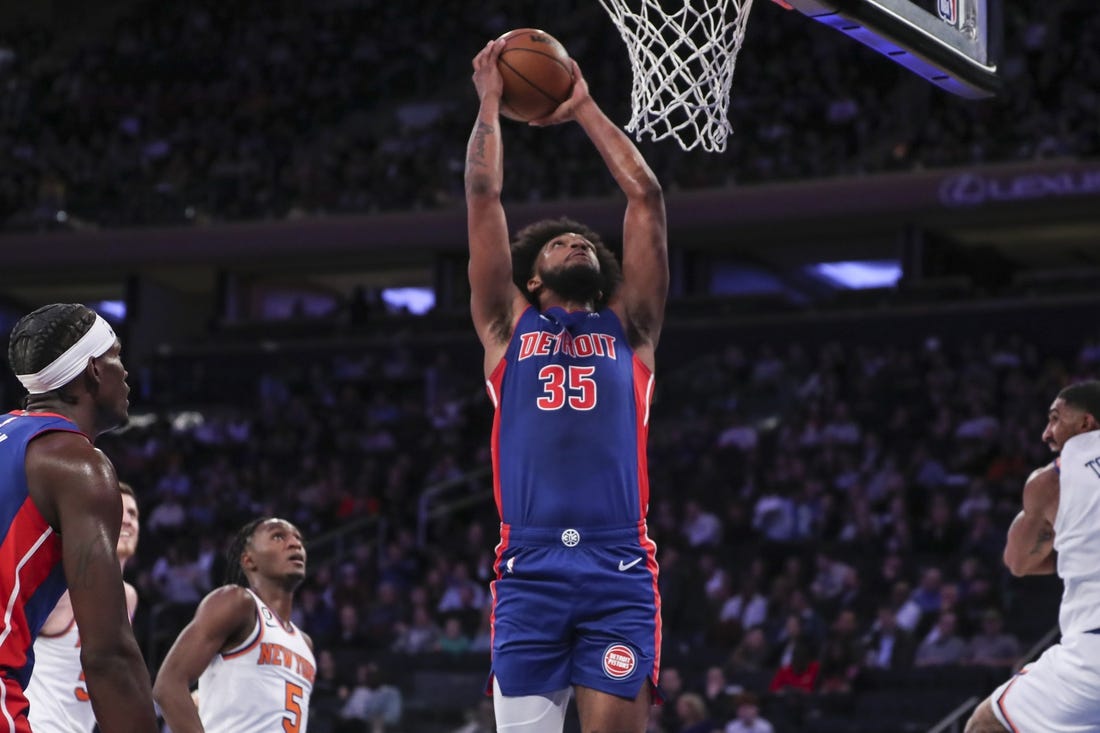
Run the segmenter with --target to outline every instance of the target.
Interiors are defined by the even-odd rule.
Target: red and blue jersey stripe
[[[81,432],[69,418],[50,413],[27,413],[18,411],[0,417],[0,678],[0,730],[29,731],[25,721],[26,701],[22,691],[29,679],[33,665],[33,640],[66,588],[61,559],[61,539],[45,520],[29,495],[25,463],[26,450],[31,441],[44,433],[56,431]]]

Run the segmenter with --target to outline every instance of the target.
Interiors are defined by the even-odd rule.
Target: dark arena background
[[[227,541],[250,518],[271,513],[296,522],[308,539],[309,575],[296,600],[295,621],[314,638],[319,660],[309,731],[492,732],[487,698],[489,590],[497,528],[488,458],[492,409],[481,378],[482,353],[470,321],[462,177],[466,142],[477,110],[469,60],[490,39],[513,27],[543,27],[566,45],[612,120],[629,119],[630,71],[625,46],[597,1],[220,0],[3,3],[0,21],[0,315],[5,335],[19,316],[47,302],[86,302],[110,320],[122,337],[132,390],[131,426],[99,441],[139,498],[143,520],[139,553],[125,571],[142,598],[134,626],[152,673],[204,594],[221,582]],[[1057,638],[1058,578],[1012,578],[1000,557],[1029,472],[1053,459],[1039,437],[1057,390],[1100,371],[1100,166],[1095,108],[1100,77],[1100,17],[1090,1],[1005,2],[1001,95],[984,101],[957,99],[849,39],[765,0],[757,0],[734,78],[727,152],[685,152],[669,141],[639,144],[666,190],[672,281],[650,426],[650,534],[657,543],[664,621],[661,682],[668,702],[653,712],[652,733],[720,732],[752,701],[778,733],[958,731],[974,705]],[[588,223],[619,248],[622,202],[603,164],[576,126],[533,129],[505,121],[505,202],[511,228],[561,213]],[[782,686],[776,674],[797,653],[812,661],[799,686]],[[5,410],[18,408],[22,393],[9,373],[0,388]],[[882,626],[900,626],[891,650],[881,645]]]

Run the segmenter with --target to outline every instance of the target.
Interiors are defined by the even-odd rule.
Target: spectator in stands
[[[443,629],[438,644],[438,649],[443,652],[457,655],[462,654],[469,650],[470,644],[470,639],[464,631],[461,619],[457,616],[451,615],[444,620]]]
[[[363,632],[360,613],[357,607],[350,603],[346,603],[337,610],[338,626],[332,638],[333,648],[356,648],[367,647],[367,638]]]
[[[397,588],[392,583],[382,582],[377,585],[373,601],[369,604],[363,617],[363,628],[365,637],[373,649],[388,649],[394,642],[396,627],[408,614]]]
[[[740,629],[749,629],[763,624],[767,618],[767,601],[758,591],[756,579],[750,575],[742,576],[739,593],[728,599],[722,606],[719,612],[719,620],[724,623],[735,622]]]
[[[915,654],[915,642],[909,631],[898,626],[895,610],[889,603],[879,606],[877,618],[865,640],[866,653],[864,659],[866,667],[895,670],[908,668],[912,664]]]
[[[756,502],[753,511],[752,527],[766,539],[774,543],[785,544],[794,541],[798,534],[797,512],[788,487],[775,485],[769,485]]]
[[[188,548],[180,543],[171,543],[165,549],[165,554],[156,559],[152,571],[152,577],[165,601],[174,606],[193,608],[208,589],[205,585],[206,579],[198,565],[186,555]]]
[[[1006,667],[1014,664],[1021,654],[1020,644],[1015,636],[1003,631],[1003,621],[1000,612],[994,608],[989,608],[983,616],[981,630],[970,639],[966,656],[966,663],[977,665]]]
[[[918,607],[923,617],[934,616],[940,612],[942,600],[941,593],[941,587],[943,583],[942,572],[938,567],[927,567],[922,570],[920,584],[912,593],[911,599]]]
[[[914,599],[910,584],[905,581],[898,581],[893,587],[890,597],[894,609],[895,619],[898,626],[914,634],[922,620],[923,613],[921,607]]]
[[[310,698],[308,729],[312,733],[334,733],[339,719],[339,714],[347,695],[347,690],[343,685],[338,674],[334,657],[331,651],[322,649],[317,652],[317,667]]]
[[[407,624],[399,623],[396,627],[398,635],[393,647],[394,651],[411,654],[424,653],[438,650],[442,631],[436,623],[428,609],[422,605],[418,605],[413,608],[411,622]]]
[[[957,618],[953,612],[946,611],[941,613],[936,624],[918,646],[914,663],[918,666],[932,666],[958,664],[964,659],[967,649],[966,643],[958,634],[956,630]]]
[[[659,707],[662,727],[664,731],[679,731],[679,719],[677,714],[679,697],[685,693],[682,675],[679,668],[674,666],[666,666],[661,671],[661,689],[664,694],[664,704]]]
[[[732,675],[757,672],[767,669],[773,654],[762,626],[756,626],[748,629],[730,656],[727,665],[728,672]]]
[[[858,621],[855,613],[850,610],[843,610],[837,616],[823,645],[821,655],[821,670],[818,685],[819,692],[827,694],[846,694],[852,692],[852,685],[860,670],[863,655],[862,645],[858,637]]]
[[[698,693],[688,692],[679,696],[676,702],[676,712],[678,720],[678,726],[675,730],[679,733],[713,733],[722,729],[710,717],[703,699]]]
[[[684,519],[682,529],[683,535],[689,547],[695,548],[706,547],[713,547],[719,544],[722,538],[722,525],[720,520],[715,514],[704,509],[697,500],[689,500],[684,506]]]
[[[342,733],[359,733],[365,729],[372,733],[380,733],[398,724],[401,720],[403,702],[400,690],[394,686],[383,683],[378,667],[374,662],[368,662],[357,667],[355,685],[343,706],[340,716],[343,722],[338,730]]]
[[[928,556],[939,557],[949,557],[959,550],[963,536],[963,529],[953,513],[951,503],[945,495],[937,493],[932,498],[927,517],[920,524],[913,537],[914,551]],[[925,612],[938,610],[933,597],[924,595],[935,591],[922,582],[922,586],[918,591],[918,601]]]
[[[323,593],[311,585],[307,585],[298,591],[292,621],[301,628],[309,628],[311,636],[319,647],[327,645],[338,627],[337,614],[331,606]]]
[[[782,693],[808,694],[814,691],[820,669],[820,662],[815,659],[809,646],[804,640],[800,640],[794,644],[789,661],[781,664],[769,684],[769,692]]]
[[[725,727],[724,733],[774,733],[774,728],[768,721],[760,717],[759,699],[753,692],[744,692],[735,697],[736,717],[728,722]]]
[[[167,490],[162,490],[159,495],[160,500],[150,513],[149,519],[147,523],[150,532],[165,532],[172,533],[179,532],[186,524],[187,516],[179,495]]]
[[[723,668],[719,666],[710,666],[706,670],[702,692],[704,703],[712,719],[717,721],[726,720],[733,714],[733,700],[731,694],[733,690],[727,680]]]

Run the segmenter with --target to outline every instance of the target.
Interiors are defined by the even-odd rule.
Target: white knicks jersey
[[[25,692],[30,705],[28,718],[34,733],[92,733],[95,723],[95,717],[87,691],[80,659],[80,642],[78,630],[74,620],[62,634],[48,636],[40,634],[34,642],[35,667]]]
[[[1092,431],[1075,436],[1064,443],[1060,458],[1060,486],[1059,503],[1054,525],[1054,549],[1057,553],[1057,572],[1065,584],[1060,610],[1059,622],[1063,636],[1082,633],[1100,628],[1100,431]]]
[[[257,606],[257,625],[244,644],[216,656],[201,675],[198,682],[199,716],[206,733],[304,733],[307,728],[309,700],[315,675],[315,659],[303,636],[293,624],[287,622],[288,631],[278,616],[250,590]]]

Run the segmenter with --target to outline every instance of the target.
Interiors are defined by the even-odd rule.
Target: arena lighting
[[[895,260],[865,260],[863,261],[849,261],[818,263],[808,267],[809,272],[837,286],[848,289],[862,289],[892,287],[896,285],[902,274],[901,265]]]
[[[424,315],[435,307],[435,294],[433,289],[429,287],[401,287],[397,288],[383,288],[381,295],[383,300],[389,308],[396,310],[404,308],[410,313],[417,315]]]
[[[109,321],[116,323],[125,321],[127,314],[127,306],[125,300],[115,300],[103,300],[86,304]]]

